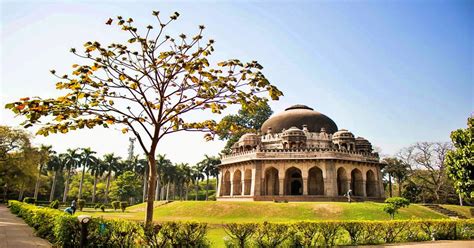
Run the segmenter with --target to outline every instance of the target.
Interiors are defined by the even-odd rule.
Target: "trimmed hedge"
[[[207,232],[207,225],[202,223],[192,222],[172,222],[161,224],[157,224],[147,227],[142,223],[120,220],[105,220],[101,218],[92,218],[88,225],[88,247],[198,247],[210,247],[205,237]],[[11,212],[24,219],[26,223],[34,228],[37,235],[50,241],[56,247],[78,247],[80,242],[80,226],[77,216],[73,216],[56,209],[41,207],[17,201],[9,201],[8,204]]]
[[[474,239],[474,219],[460,220],[451,219],[449,220],[408,220],[374,221],[338,221],[298,222],[289,224],[279,223],[249,223],[237,224],[233,223],[224,225],[224,229],[229,236],[225,239],[226,247],[309,247],[376,244],[417,241],[440,240]]]

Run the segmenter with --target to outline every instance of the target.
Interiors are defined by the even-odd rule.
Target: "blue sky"
[[[153,24],[151,10],[160,10],[165,17],[176,11],[182,14],[169,33],[194,33],[200,23],[206,26],[205,37],[216,39],[214,61],[232,58],[244,60],[257,60],[265,67],[264,74],[286,94],[280,101],[270,103],[276,113],[293,104],[305,104],[331,117],[339,127],[351,130],[355,135],[367,138],[387,154],[394,154],[400,149],[418,141],[448,141],[450,131],[465,126],[467,117],[474,111],[474,1],[238,1],[230,3],[226,1],[130,2],[73,1],[36,3],[27,1],[15,2],[3,1],[1,5],[1,104],[21,97],[34,95],[47,96],[56,95],[54,88],[55,79],[47,72],[52,68],[64,73],[70,70],[70,65],[80,61],[68,52],[70,47],[80,47],[87,40],[97,40],[105,43],[125,40],[120,31],[103,24],[111,16],[133,17],[140,25]],[[61,152],[70,146],[90,146],[102,153],[113,151],[125,157],[128,139],[115,130],[88,130],[65,136],[59,135],[36,139],[36,143],[51,143]],[[223,142],[204,143],[201,135],[178,134],[165,140],[160,150],[177,162],[196,162],[205,154],[215,154],[222,148]],[[1,110],[1,124],[15,125],[21,122],[5,110]]]

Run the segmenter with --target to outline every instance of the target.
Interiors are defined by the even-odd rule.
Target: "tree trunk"
[[[157,202],[160,198],[160,187],[161,181],[160,183],[160,178],[161,177],[157,176],[157,182],[156,186],[155,199]]]
[[[207,179],[205,180],[207,180],[206,183],[206,201],[208,201],[208,197],[209,183],[209,174],[206,174]]]
[[[56,188],[57,174],[57,170],[55,170],[52,184],[49,200],[51,203],[54,199],[55,189]]]
[[[185,187],[185,200],[188,201],[188,184],[186,184]]]
[[[169,181],[167,184],[166,195],[166,201],[170,200],[169,199],[170,185]]]
[[[196,182],[195,187],[195,193],[196,193],[195,198],[196,202],[198,199],[198,191],[199,185],[198,187],[198,182]]]
[[[145,169],[145,172],[143,180],[143,197],[142,202],[145,202],[147,198],[147,188],[148,184],[147,186],[148,178],[148,165]]]
[[[43,166],[41,164],[37,175],[36,181],[34,194],[34,198],[37,200],[40,183],[40,181],[41,171]]]
[[[398,191],[398,196],[401,197],[402,195],[402,184],[400,179],[398,178],[397,177]]]
[[[108,196],[110,184],[111,176],[111,170],[109,170],[107,178],[106,189],[104,202],[107,203],[108,203]]]
[[[391,197],[393,196],[392,183],[392,178],[390,172],[389,175],[389,196]]]
[[[86,163],[83,167],[80,183],[79,188],[78,198],[81,199],[82,197],[82,191],[84,178],[85,174],[85,170],[87,165],[87,161]]]
[[[18,201],[22,201],[24,192],[25,190],[23,186],[22,185],[19,193]]]
[[[63,196],[63,203],[65,203],[67,199],[67,195],[69,190],[69,183],[71,171],[71,168],[69,168],[66,180],[65,185]]]
[[[463,206],[463,201],[462,196],[459,192],[458,197],[459,195],[459,205],[462,206]]]
[[[152,143],[152,149],[150,149],[150,153],[146,155],[148,155],[148,163],[150,175],[149,178],[148,193],[147,204],[146,213],[146,217],[145,222],[150,225],[153,221],[153,210],[154,200],[153,196],[155,195],[156,185],[157,174],[156,161],[155,154],[156,144],[155,147]]]
[[[7,202],[8,190],[8,185],[9,184],[5,183],[4,188],[4,195],[3,196],[4,202]]]
[[[95,203],[96,194],[97,178],[98,178],[97,173],[95,173],[94,178],[93,192],[92,197],[92,203]]]

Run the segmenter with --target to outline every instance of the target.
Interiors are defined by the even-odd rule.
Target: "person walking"
[[[346,194],[347,198],[349,203],[351,203],[352,199],[351,201],[352,190],[350,189],[349,189]]]
[[[76,198],[74,198],[71,204],[71,209],[73,210],[73,214],[76,212],[77,206]]]

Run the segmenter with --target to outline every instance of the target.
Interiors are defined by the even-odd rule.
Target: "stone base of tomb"
[[[313,196],[291,195],[286,196],[231,196],[233,197],[227,196],[222,196],[215,199],[218,201],[266,201],[283,202],[287,201],[288,202],[329,202],[327,201],[336,202],[347,202],[347,197],[341,196],[336,197],[320,196]],[[383,198],[369,197],[352,196],[352,202],[362,202],[367,201],[378,202],[382,202],[386,199]]]

